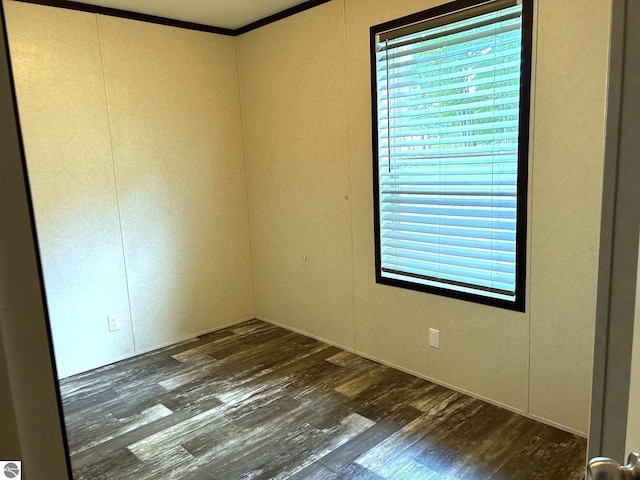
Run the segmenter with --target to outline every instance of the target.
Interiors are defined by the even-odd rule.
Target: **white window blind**
[[[377,96],[378,241],[379,277],[441,288],[513,302],[516,296],[518,172],[521,56],[521,4],[485,11],[447,23],[439,19],[432,28],[420,29],[413,25],[406,29],[375,36],[375,68]]]

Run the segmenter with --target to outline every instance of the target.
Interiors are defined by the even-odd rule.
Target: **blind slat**
[[[447,72],[446,67],[459,66],[461,71],[467,71],[472,68],[476,73],[480,73],[508,68],[513,66],[510,62],[515,61],[518,56],[517,36],[513,35],[491,43],[470,45],[457,51],[444,54],[433,55],[427,58],[418,56],[425,49],[405,50],[391,58],[386,55],[379,56],[381,64],[377,70],[378,78],[386,81],[387,78],[394,80],[414,74],[437,74],[441,80],[455,78],[457,71]],[[482,56],[480,60],[476,57],[469,55],[469,50],[476,52],[481,52]],[[380,86],[386,87],[386,83]],[[435,60],[439,62],[434,65]]]
[[[385,236],[383,240],[383,246],[394,248],[402,248],[410,250],[419,250],[413,246],[418,244],[420,247],[419,251],[437,254],[444,254],[452,256],[462,257],[477,258],[487,260],[507,262],[512,262],[515,249],[515,243],[500,242],[500,248],[495,248],[490,239],[477,239],[469,246],[462,247],[456,245],[444,244],[441,242],[428,242],[423,236],[410,234],[406,233],[402,234],[398,233],[390,236]]]
[[[490,64],[485,66],[479,65],[477,61],[469,59],[464,62],[460,61],[459,69],[447,73],[442,71],[442,67],[423,67],[414,71],[414,75],[410,75],[408,70],[398,76],[412,79],[401,82],[389,75],[390,79],[393,80],[391,87],[396,89],[422,85],[423,74],[436,73],[439,81],[445,82],[449,80],[454,81],[469,75],[469,71],[467,67],[473,67],[473,72],[476,76],[481,77],[494,72],[506,74],[511,73],[515,69],[519,70],[520,62],[519,58],[508,61],[507,58],[511,58],[517,51],[517,47],[504,58],[494,56],[483,58]],[[378,74],[377,80],[379,89],[383,91],[387,90],[387,71],[386,68]],[[420,62],[416,62],[416,67],[422,65]],[[500,60],[499,65],[495,64],[498,59]],[[494,61],[489,63],[492,57]]]
[[[425,275],[453,279],[455,276],[466,283],[471,283],[475,280],[479,280],[481,284],[487,285],[491,285],[491,282],[497,282],[513,285],[512,276],[509,271],[499,271],[489,268],[474,268],[471,263],[468,267],[463,266],[465,262],[460,262],[461,265],[446,263],[439,259],[435,259],[431,261],[405,258],[399,257],[395,257],[393,262],[383,262],[384,268],[397,269],[400,267],[406,267],[410,272],[417,273],[424,272]]]
[[[515,241],[515,224],[503,223],[502,230],[498,230],[492,222],[481,223],[482,220],[476,221],[470,219],[458,218],[439,219],[428,224],[428,218],[424,218],[427,222],[421,225],[423,231],[443,237],[442,242],[458,238],[472,239],[504,241],[508,242]],[[389,228],[389,231],[383,233],[382,238],[389,236],[403,233],[407,227],[404,223],[400,229],[394,228]],[[477,227],[482,224],[485,228]],[[389,227],[388,222],[385,226]]]

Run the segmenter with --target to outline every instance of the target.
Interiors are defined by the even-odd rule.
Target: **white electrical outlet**
[[[429,346],[438,349],[440,348],[439,341],[439,337],[440,331],[435,329],[430,328],[429,331]]]
[[[108,316],[108,328],[110,332],[116,331],[120,329],[119,320],[118,316],[115,314]]]

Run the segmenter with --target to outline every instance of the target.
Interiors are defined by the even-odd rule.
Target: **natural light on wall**
[[[528,106],[522,109],[522,6],[512,2],[489,2],[469,9],[402,24],[402,20],[372,28],[372,66],[374,75],[374,167],[377,171],[376,194],[376,253],[378,282],[473,300],[517,310],[523,310],[524,259],[526,192],[526,157]]]

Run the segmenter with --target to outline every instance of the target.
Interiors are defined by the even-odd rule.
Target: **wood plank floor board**
[[[281,455],[265,464],[263,478],[287,478],[298,471],[326,456],[330,452],[334,451],[373,426],[374,422],[356,413],[352,413],[330,428],[319,430],[310,443],[306,435],[298,435],[289,440],[287,450]]]
[[[135,442],[127,446],[128,449],[144,462],[180,447],[186,451],[193,457],[193,455],[185,449],[182,443],[193,437],[204,433],[219,432],[230,425],[230,421],[223,415],[224,406],[219,406],[210,410],[201,413],[169,427],[158,431]]]
[[[495,465],[497,447],[503,443],[501,426],[508,423],[508,417],[512,414],[496,407],[485,404],[473,419],[465,422],[445,435],[434,436],[427,441],[416,457],[417,461],[424,464],[444,476],[450,476],[464,478],[474,471],[495,472],[501,464]],[[507,444],[504,449],[510,450],[514,449],[514,444]],[[506,454],[496,458],[502,459],[507,458]]]
[[[377,422],[370,428],[369,428],[339,447],[320,458],[317,462],[330,469],[337,471],[343,466],[351,463],[357,458],[376,445],[400,429],[403,426],[394,421],[385,419]]]
[[[79,396],[72,400],[69,400],[64,406],[65,415],[70,416],[76,413],[88,410],[96,410],[105,405],[111,401],[119,402],[122,401],[120,393],[116,392],[113,388],[106,388],[106,389],[93,392],[85,396]]]
[[[525,452],[529,441],[538,438],[537,434],[548,427],[528,419],[522,419],[506,411],[507,416],[500,424],[493,427],[475,443],[468,446],[453,468],[448,472],[449,476],[463,478],[477,476],[481,478],[491,478],[494,473],[513,463],[520,465],[524,459],[520,456]],[[528,478],[525,476],[517,476],[513,478]],[[584,476],[584,466],[581,472]]]
[[[316,462],[311,464],[289,477],[289,480],[333,480],[339,478],[339,474],[327,467],[320,463]]]
[[[176,425],[187,421],[195,416],[194,412],[178,412],[171,415],[160,418],[134,429],[129,430],[122,434],[111,438],[104,437],[100,443],[93,447],[107,458],[113,451],[119,450],[158,433],[166,430]]]
[[[478,430],[484,435],[489,429],[484,421],[477,422],[479,418],[484,420],[486,404],[476,400],[468,403],[464,409],[466,419],[457,424],[450,422],[446,422],[433,430],[426,438],[409,446],[404,454],[416,462],[429,467],[429,469],[445,477],[461,464],[465,455],[470,455],[475,450]],[[475,422],[480,424],[476,430],[472,426]]]
[[[110,453],[108,457],[101,457],[92,462],[85,462],[81,465],[76,465],[74,457],[72,457],[73,467],[73,476],[74,480],[110,480],[114,478],[133,479],[138,473],[143,466],[142,462],[135,457],[131,452],[126,449],[120,449]]]
[[[339,480],[383,480],[384,478],[365,468],[355,463],[350,463],[340,468],[337,472]]]
[[[60,381],[74,479],[87,480],[325,479],[478,480],[578,480],[583,478],[587,441],[481,401],[307,337],[257,320],[253,320]]]
[[[290,446],[290,439],[300,435],[308,440],[309,445],[317,438],[318,430],[302,420],[303,411],[298,411],[291,415],[281,417],[276,426],[270,429],[245,427],[241,428],[233,428],[229,431],[225,442],[217,447],[210,448],[201,455],[199,467],[188,478],[192,479],[207,478],[242,478],[243,475],[249,478],[260,478],[263,470],[268,462],[283,455]],[[268,439],[277,440],[269,443]],[[245,472],[239,475],[239,471]]]

